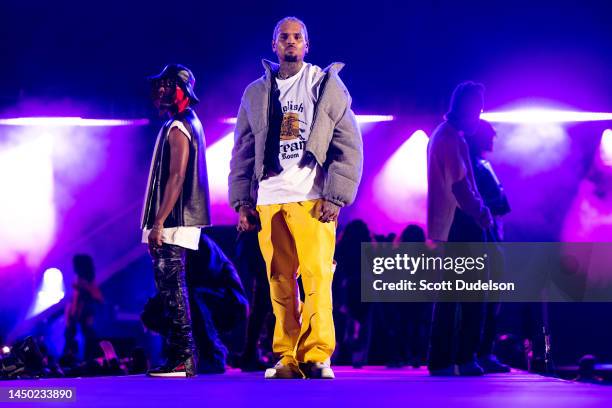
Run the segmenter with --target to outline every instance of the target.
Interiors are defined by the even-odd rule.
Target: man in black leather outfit
[[[503,224],[502,217],[506,215],[511,211],[508,199],[500,181],[497,177],[490,162],[485,159],[486,154],[493,151],[496,131],[490,123],[481,119],[475,132],[471,134],[466,134],[466,141],[469,148],[474,177],[479,192],[485,204],[490,210],[493,220],[491,227],[485,231],[486,241],[491,243],[503,242]],[[485,310],[481,341],[478,353],[478,363],[483,369],[485,373],[506,373],[510,371],[509,366],[501,363],[492,352],[496,336],[497,322],[501,304],[497,302],[488,302],[485,306]],[[503,257],[502,248],[498,248],[498,257]],[[478,228],[474,224],[472,228]]]
[[[205,154],[205,141],[201,123],[192,107],[198,100],[194,92],[195,79],[191,71],[182,65],[174,64],[165,67],[160,74],[151,78],[153,104],[167,120],[159,132],[153,155],[142,217],[143,243],[147,243],[152,257],[156,287],[164,312],[164,317],[170,324],[165,338],[167,354],[167,363],[149,371],[147,375],[155,377],[191,377],[196,373],[193,335],[186,280],[185,267],[186,249],[197,250],[201,228],[210,224],[209,198]]]

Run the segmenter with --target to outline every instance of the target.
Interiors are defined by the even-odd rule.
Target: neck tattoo
[[[293,63],[289,63],[281,64],[277,75],[279,79],[284,80],[289,78],[297,74],[300,70],[303,64],[303,62],[295,63],[291,62]]]

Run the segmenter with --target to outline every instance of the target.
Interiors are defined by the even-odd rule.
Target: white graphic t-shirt
[[[280,92],[279,100],[282,108],[283,118],[281,126],[279,160],[283,170],[280,174],[262,180],[259,184],[257,205],[263,205],[296,202],[316,199],[321,197],[323,185],[323,169],[314,161],[300,164],[311,129],[315,104],[319,96],[321,82],[325,74],[320,68],[312,64],[304,63],[300,70],[296,75],[284,80],[276,78],[278,88]]]

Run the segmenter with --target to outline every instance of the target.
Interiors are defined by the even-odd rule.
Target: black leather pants
[[[194,355],[194,344],[191,319],[185,273],[185,249],[177,246],[164,243],[161,247],[157,247],[151,251],[157,291],[164,308],[167,319],[170,325],[166,338],[166,343],[169,360],[185,361]]]

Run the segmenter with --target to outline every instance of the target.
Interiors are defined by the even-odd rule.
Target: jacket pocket
[[[324,110],[324,115],[321,115],[321,116],[323,128],[322,128],[327,139],[325,140],[328,142],[331,140],[335,126],[336,122],[330,114],[329,112],[325,111]]]
[[[248,117],[251,130],[254,134],[258,133],[267,126],[267,112],[262,108],[256,108],[248,112]]]

